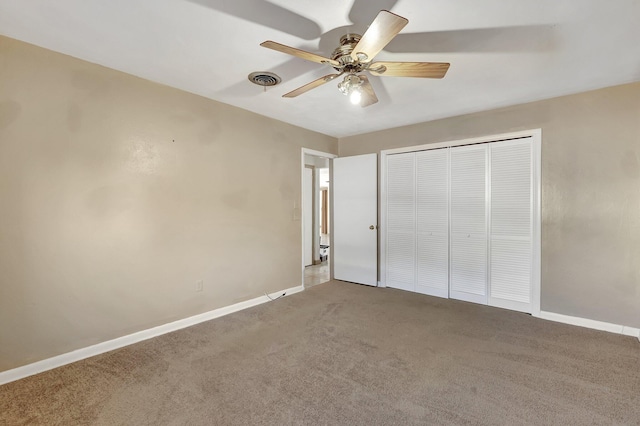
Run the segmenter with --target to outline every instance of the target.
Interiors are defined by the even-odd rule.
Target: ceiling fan
[[[278,51],[310,61],[331,66],[338,72],[324,76],[283,95],[288,98],[296,97],[344,75],[344,80],[337,85],[341,93],[350,97],[351,102],[366,107],[379,101],[367,76],[362,74],[365,70],[375,76],[413,77],[428,78],[443,78],[449,68],[450,63],[422,62],[390,62],[382,61],[372,62],[374,58],[408,23],[407,19],[382,9],[363,35],[355,34],[347,34],[341,37],[340,44],[333,52],[330,58],[325,57],[309,52],[291,47],[272,41],[264,41],[261,46]]]

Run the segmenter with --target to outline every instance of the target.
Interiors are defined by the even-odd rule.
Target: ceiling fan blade
[[[342,73],[338,74],[330,74],[313,81],[294,90],[282,96],[289,98],[296,97],[324,84],[329,82],[342,75]]]
[[[371,61],[408,23],[407,19],[385,10],[381,10],[353,50],[351,55],[354,60],[359,60],[363,62]]]
[[[450,65],[449,63],[427,62],[390,62],[380,61],[374,63],[369,66],[369,70],[373,75],[380,76],[408,77],[431,78],[443,78],[447,72]]]
[[[378,99],[372,86],[369,81],[367,77],[363,75],[358,75],[362,82],[361,86],[361,99],[360,106],[364,108],[378,102]]]
[[[341,65],[338,62],[328,58],[323,57],[319,55],[302,50],[298,49],[275,42],[271,41],[266,41],[260,44],[263,47],[269,48],[274,50],[301,58],[310,61],[323,64],[326,63],[330,64],[332,66],[337,66]]]

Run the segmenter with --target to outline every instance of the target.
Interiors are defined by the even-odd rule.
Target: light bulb
[[[350,95],[350,102],[355,105],[357,105],[360,103],[361,99],[361,94],[360,90],[356,89],[353,89]]]

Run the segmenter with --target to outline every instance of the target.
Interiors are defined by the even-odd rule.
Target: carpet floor
[[[514,312],[390,289],[382,289],[331,281],[281,299],[5,385],[0,386],[0,424],[191,425],[410,425],[414,424],[495,425],[577,425],[640,424],[640,342],[634,338],[555,323]]]

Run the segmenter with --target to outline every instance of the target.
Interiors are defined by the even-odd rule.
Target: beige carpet
[[[374,425],[411,424],[512,425],[541,424],[549,425],[640,424],[640,344],[637,339],[549,322],[514,312],[389,289],[380,289],[330,281],[302,293],[0,387],[0,424],[248,425],[253,424]]]

